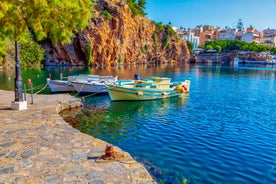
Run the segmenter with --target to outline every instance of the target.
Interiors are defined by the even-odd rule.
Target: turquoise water
[[[107,141],[130,153],[137,160],[144,163],[151,174],[161,183],[209,183],[267,183],[276,183],[276,148],[275,144],[276,136],[276,96],[275,73],[274,68],[258,68],[242,67],[238,68],[215,66],[196,66],[189,69],[183,68],[176,72],[168,72],[166,76],[171,77],[175,80],[190,77],[192,82],[190,95],[166,100],[143,102],[110,102],[109,98],[104,96],[88,99],[87,105],[91,110],[82,117],[80,127],[81,131]]]
[[[111,102],[108,96],[96,96],[86,99],[86,111],[77,118],[79,124],[77,128],[84,132],[109,142],[128,152],[136,159],[144,164],[148,170],[156,179],[160,183],[184,183],[203,184],[220,183],[224,184],[243,183],[262,183],[267,184],[276,183],[276,112],[276,98],[275,69],[271,66],[246,66],[242,65],[238,67],[215,65],[200,66],[196,65],[187,65],[183,66],[151,66],[99,69],[81,69],[82,73],[108,74],[117,75],[121,78],[132,78],[135,73],[139,73],[143,76],[159,75],[171,77],[176,81],[191,77],[191,94],[182,97],[164,100],[141,102]],[[55,76],[59,76],[58,72],[65,71],[69,74],[80,71],[74,69],[68,70],[67,68],[56,71]],[[45,76],[53,69],[42,70]]]

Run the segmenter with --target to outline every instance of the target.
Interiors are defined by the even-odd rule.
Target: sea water
[[[166,71],[165,76],[170,77],[175,81],[191,78],[190,94],[180,97],[163,100],[139,102],[111,102],[108,96],[100,96],[87,99],[85,107],[89,110],[82,114],[78,128],[83,132],[99,138],[119,147],[128,152],[138,161],[142,162],[159,183],[221,183],[225,184],[229,183],[276,183],[276,105],[276,96],[275,71],[273,67],[257,66],[243,66],[236,67],[211,65],[213,66],[194,66],[180,68],[176,70]]]
[[[187,78],[191,78],[191,85],[190,94],[180,97],[162,100],[139,102],[111,102],[108,95],[85,98],[85,109],[73,122],[75,127],[85,133],[101,139],[121,148],[132,155],[135,159],[144,164],[153,177],[160,183],[190,183],[197,184],[220,183],[224,184],[243,183],[262,183],[267,184],[276,183],[276,101],[275,66],[261,65],[257,66],[247,65],[230,66],[214,65],[186,65],[181,66],[169,65],[153,66],[149,65],[141,66],[131,66],[115,68],[82,69],[68,68],[45,68],[37,74],[33,72],[33,78],[37,77],[42,84],[46,81],[41,76],[47,77],[50,72],[55,78],[59,78],[59,73],[64,72],[63,76],[80,73],[90,73],[102,75],[117,75],[121,79],[133,78],[134,74],[138,73],[145,77],[153,76],[163,76],[170,77],[175,81],[183,80]],[[11,83],[7,80],[2,81],[3,75],[0,70],[2,78],[0,82],[1,86],[8,86],[2,83]],[[29,76],[27,71],[22,72],[24,82]]]

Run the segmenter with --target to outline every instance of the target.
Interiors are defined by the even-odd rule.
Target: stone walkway
[[[124,184],[143,183],[156,183],[146,170],[142,164],[136,162],[130,155],[115,147],[116,154],[120,155],[120,159],[116,161],[110,161],[98,159],[104,152],[107,143],[98,139],[82,133],[80,131],[73,128],[58,115],[59,111],[66,108],[75,108],[81,104],[78,100],[69,95],[64,94],[50,95],[34,95],[34,104],[30,104],[30,96],[27,94],[28,104],[28,109],[22,111],[10,110],[11,103],[14,99],[14,92],[0,90],[0,184],[16,184],[63,183],[76,183],[103,184],[120,183]]]

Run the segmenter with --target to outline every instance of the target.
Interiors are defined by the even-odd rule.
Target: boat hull
[[[68,92],[72,92],[76,90],[74,89],[73,85],[69,82],[67,81],[57,80],[50,80],[49,78],[48,83],[48,85],[50,89],[51,92],[54,93]]]
[[[104,84],[105,83],[89,82],[72,82],[73,86],[77,93],[82,94],[100,93],[107,93],[107,90]]]
[[[153,100],[169,98],[173,97],[180,96],[185,93],[182,93],[178,90],[174,88],[170,89],[165,89],[167,90],[161,89],[163,90],[158,89],[154,89],[148,88],[150,89],[129,88],[126,88],[118,86],[111,85],[107,85],[109,95],[112,101],[138,101]]]

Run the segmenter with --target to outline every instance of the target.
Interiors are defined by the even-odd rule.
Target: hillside
[[[48,44],[43,46],[46,48],[46,65],[58,65],[62,64],[77,65],[84,65],[89,64],[98,66],[103,65],[130,64],[137,63],[160,62],[179,62],[186,61],[190,55],[185,41],[175,36],[170,36],[163,31],[158,31],[152,21],[139,15],[134,16],[128,6],[127,2],[124,0],[97,0],[97,4],[95,7],[95,18],[90,20],[90,26],[81,32],[79,32],[70,45],[54,45]],[[154,39],[154,33],[156,36]]]

